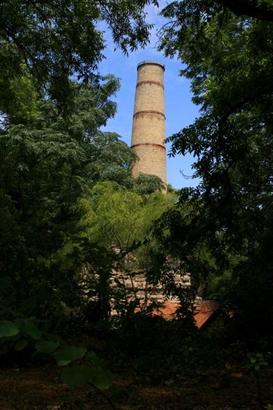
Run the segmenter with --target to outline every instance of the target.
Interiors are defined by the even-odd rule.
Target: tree
[[[233,12],[237,15],[241,16],[243,15],[256,18],[262,20],[269,21],[273,21],[273,15],[272,2],[269,0],[258,1],[242,0],[219,0],[218,2]]]
[[[122,186],[131,186],[130,166],[135,156],[115,133],[103,133],[99,129],[115,113],[116,105],[109,99],[118,88],[118,81],[110,76],[102,78],[97,71],[97,66],[103,57],[104,42],[103,33],[98,27],[102,21],[111,29],[114,41],[124,52],[147,43],[150,27],[145,21],[145,6],[150,3],[157,5],[156,1],[145,0],[138,2],[126,1],[22,1],[13,0],[1,2],[0,33],[0,113],[1,123],[0,132],[1,154],[0,199],[1,229],[0,238],[1,310],[3,315],[35,315],[40,318],[50,319],[51,324],[57,324],[63,313],[78,305],[79,293],[77,274],[81,268],[83,260],[91,260],[102,263],[97,246],[87,255],[87,245],[79,230],[79,221],[82,217],[77,206],[79,199],[86,194],[97,181],[106,179],[119,182]]]
[[[148,40],[150,27],[145,21],[144,7],[150,3],[157,5],[157,0],[142,0],[137,2],[125,0],[113,1],[95,1],[87,0],[35,1],[27,0],[23,1],[13,0],[1,2],[0,32],[1,78],[5,79],[6,93],[0,95],[0,109],[6,113],[5,109],[10,107],[9,101],[15,90],[14,83],[25,81],[30,77],[34,79],[36,88],[43,96],[49,96],[57,102],[57,106],[60,112],[67,115],[71,107],[73,88],[70,82],[71,76],[80,81],[85,81],[95,77],[97,65],[103,57],[104,42],[103,33],[98,27],[99,21],[104,21],[111,29],[114,41],[124,52],[134,49],[139,45],[145,45]]]
[[[208,282],[208,277],[222,276],[227,271],[229,279],[225,286],[225,300],[237,306],[244,324],[250,333],[255,328],[265,332],[269,331],[273,321],[273,312],[271,304],[272,286],[272,253],[268,247],[272,240],[272,226],[273,162],[272,113],[273,109],[272,86],[272,23],[244,16],[260,17],[246,12],[246,8],[239,13],[239,7],[244,4],[251,11],[271,6],[265,2],[236,1],[237,16],[232,12],[236,2],[216,1],[201,2],[192,0],[172,3],[163,10],[163,15],[172,21],[165,26],[161,47],[167,55],[177,54],[187,66],[181,73],[192,80],[193,100],[200,105],[201,115],[193,124],[170,138],[172,142],[172,154],[191,152],[196,158],[194,166],[196,175],[203,179],[196,190],[182,191],[180,205],[190,204],[191,213],[187,216],[182,216],[179,210],[164,219],[172,234],[173,252],[179,252],[186,268],[198,277],[197,272],[202,273],[203,281]]]
[[[36,112],[35,118],[29,119],[28,125],[9,125],[8,129],[3,129],[0,136],[1,149],[0,206],[1,219],[0,248],[1,294],[1,307],[4,315],[11,314],[33,315],[50,319],[51,323],[60,319],[64,313],[64,306],[77,307],[80,289],[77,284],[77,274],[81,268],[82,260],[86,258],[85,248],[78,226],[78,222],[81,216],[76,207],[78,200],[100,179],[116,180],[125,185],[131,182],[130,168],[134,155],[126,144],[120,141],[116,134],[104,133],[98,129],[114,111],[115,106],[108,97],[118,85],[112,78],[96,89],[86,85],[81,87],[74,85],[75,91],[74,111],[67,120],[59,116],[55,104],[49,101],[38,100],[35,108]],[[87,257],[97,259],[97,249]]]
[[[154,223],[163,213],[173,205],[174,197],[157,192],[141,195],[133,190],[128,190],[114,182],[104,181],[96,184],[88,195],[79,201],[82,217],[80,229],[91,250],[95,246],[99,246],[101,259],[109,263],[102,269],[97,269],[104,264],[92,264],[92,260],[86,261],[85,272],[89,272],[87,283],[87,290],[93,299],[98,298],[100,309],[96,306],[97,310],[104,312],[104,316],[108,316],[110,309],[110,299],[114,299],[116,304],[122,305],[122,297],[116,288],[110,287],[119,281],[121,275],[125,275],[129,280],[140,270],[148,268],[149,263],[148,256],[150,246],[155,246],[155,242],[151,243],[153,239],[151,235],[151,230]],[[136,184],[138,189],[140,185],[139,180]],[[92,288],[90,293],[90,283]]]
[[[148,195],[154,192],[163,190],[164,189],[164,185],[159,177],[152,175],[140,174],[134,181],[134,190],[138,193],[143,195],[147,194]]]
[[[113,247],[125,253],[125,254],[143,244],[149,235],[153,223],[159,216],[173,204],[173,196],[169,197],[159,192],[152,193],[147,197],[142,196],[138,193],[129,190],[125,190],[122,186],[108,180],[95,185],[90,194],[80,201],[81,205],[85,211],[82,222],[85,227],[84,234],[88,236],[90,240],[100,244],[108,248]]]

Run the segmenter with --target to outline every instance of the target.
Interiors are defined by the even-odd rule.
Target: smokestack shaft
[[[138,159],[133,166],[132,175],[135,177],[141,174],[156,175],[167,185],[166,170],[165,126],[164,93],[164,66],[155,62],[143,62],[138,65],[138,75],[136,88],[134,114],[133,119],[132,142],[132,147],[137,155]]]

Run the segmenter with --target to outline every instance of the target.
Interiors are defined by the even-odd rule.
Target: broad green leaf
[[[20,330],[16,325],[16,324],[10,321],[0,321],[0,337],[9,337],[16,336],[20,331]]]
[[[26,339],[22,339],[20,340],[15,344],[14,349],[17,351],[21,351],[25,349],[28,345],[29,344],[27,340]]]
[[[86,384],[93,380],[94,376],[94,369],[91,368],[87,366],[81,365],[73,365],[73,366],[65,368],[62,372],[61,377],[63,382],[71,387],[77,387],[77,386]]]
[[[85,347],[78,347],[68,346],[54,353],[54,357],[57,362],[58,366],[64,366],[75,360],[80,359],[86,354],[87,350]]]
[[[33,321],[26,319],[22,319],[24,320],[18,320],[16,323],[22,332],[29,336],[35,340],[39,340],[41,337],[42,333]]]
[[[40,341],[35,344],[35,346],[38,352],[48,354],[52,353],[58,348],[60,343],[58,341],[54,341],[50,340],[51,341]]]
[[[98,389],[103,390],[109,389],[112,383],[112,375],[110,371],[109,370],[99,367],[94,369],[94,375],[93,380],[90,380],[91,383],[95,385]]]
[[[90,383],[97,387],[98,389],[102,390],[106,390],[111,386],[112,382],[112,376],[110,371],[103,369],[99,367],[98,368],[94,367],[93,368],[83,365],[73,365],[73,366],[65,368],[62,373],[61,377],[63,382],[67,384],[72,387],[76,387],[85,384]]]

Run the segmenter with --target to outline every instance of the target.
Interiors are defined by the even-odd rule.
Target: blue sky
[[[121,87],[114,98],[117,103],[117,111],[116,116],[108,121],[105,130],[110,131],[117,132],[127,144],[131,144],[132,118],[133,114],[135,89],[137,74],[137,64],[144,60],[155,60],[165,65],[165,99],[166,121],[166,136],[169,136],[178,131],[187,125],[191,124],[198,115],[198,107],[192,103],[191,98],[190,82],[179,75],[179,71],[183,68],[182,63],[176,59],[165,58],[164,55],[156,50],[157,35],[156,33],[163,20],[157,15],[158,11],[153,5],[147,8],[147,20],[155,26],[151,34],[150,44],[144,49],[140,49],[130,54],[129,57],[124,56],[121,51],[116,49],[112,42],[110,33],[105,32],[106,48],[104,52],[105,58],[99,66],[99,70],[101,74],[112,74],[119,78],[121,83]],[[189,186],[194,186],[198,183],[197,179],[187,178],[193,173],[191,166],[193,159],[190,155],[185,156],[178,156],[174,158],[167,158],[167,168],[168,182],[173,186],[177,188]],[[166,1],[160,1],[163,6]],[[171,147],[167,146],[167,153]]]

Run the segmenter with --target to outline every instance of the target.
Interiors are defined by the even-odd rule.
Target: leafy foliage
[[[196,159],[194,166],[196,175],[203,180],[196,190],[185,190],[181,193],[180,208],[176,212],[168,214],[163,225],[170,228],[174,254],[179,252],[185,268],[192,273],[202,287],[204,295],[208,296],[210,278],[226,277],[225,290],[220,293],[227,303],[235,305],[238,309],[240,319],[245,331],[253,332],[253,328],[269,333],[273,319],[271,302],[272,286],[272,254],[268,244],[272,242],[272,140],[272,48],[272,23],[260,20],[258,16],[246,11],[269,6],[261,3],[244,1],[240,2],[186,0],[171,3],[162,12],[165,17],[172,20],[165,28],[161,45],[167,55],[177,54],[186,65],[181,74],[192,80],[193,100],[200,105],[201,115],[193,124],[170,138],[172,144],[172,155],[192,153]],[[245,4],[245,9],[237,16],[231,12]],[[181,213],[186,205],[190,203],[188,216]],[[245,13],[258,19],[247,18]]]
[[[26,319],[22,319],[15,322],[5,321],[0,321],[0,354],[11,353],[13,349],[16,351],[20,351],[30,347],[34,350],[36,354],[51,355],[56,361],[58,366],[62,368],[61,377],[63,381],[71,387],[75,387],[84,384],[91,383],[100,390],[106,390],[111,386],[112,378],[110,371],[104,368],[94,351],[88,351],[86,347],[66,345],[58,339],[44,335],[37,326],[34,320]],[[77,364],[82,361],[84,364]]]
[[[140,242],[145,238],[145,234],[149,232],[153,220],[157,219],[163,211],[172,202],[161,193],[153,193],[146,200],[136,192],[126,191],[116,184],[108,182],[104,182],[96,184],[91,193],[92,194],[81,201],[81,205],[86,212],[82,222],[83,230],[89,237],[93,241],[102,243],[109,247],[114,246],[120,249],[130,249],[134,243]]]
[[[96,387],[101,390],[107,390],[111,385],[111,376],[110,372],[94,369],[90,367],[82,365],[75,365],[66,368],[62,373],[62,381],[72,387],[76,387],[85,384],[90,383]]]
[[[35,345],[36,350],[40,353],[44,353],[46,354],[53,353],[59,346],[59,341],[49,340],[44,340],[37,342]]]
[[[136,2],[126,0],[118,1],[73,1],[20,1],[15,0],[2,2],[1,7],[0,34],[1,50],[4,65],[1,64],[1,77],[5,82],[7,92],[1,93],[0,100],[0,110],[5,112],[8,107],[15,113],[9,101],[19,89],[29,81],[29,76],[35,79],[35,84],[42,95],[49,95],[56,101],[59,111],[65,114],[69,113],[73,95],[73,89],[70,82],[71,76],[85,81],[93,77],[98,64],[103,57],[104,40],[102,31],[98,27],[98,23],[103,20],[111,30],[114,41],[125,52],[129,49],[135,49],[138,44],[144,46],[148,40],[150,27],[145,21],[144,7],[150,3],[157,5],[157,0],[144,0]],[[30,96],[31,88],[23,87],[21,105],[26,101],[24,113],[32,105],[31,101],[27,101],[27,96]]]
[[[20,331],[20,329],[13,323],[9,321],[1,321],[0,326],[0,337],[9,337],[16,336]]]
[[[115,303],[115,309],[119,305],[118,311],[127,304],[129,309],[128,299],[126,295],[126,290],[118,278],[119,274],[124,274],[132,278],[138,270],[148,266],[148,250],[152,243],[151,228],[155,220],[159,219],[163,212],[173,205],[174,197],[165,195],[160,192],[155,192],[149,195],[141,195],[135,192],[135,185],[131,191],[117,184],[109,181],[97,183],[89,194],[80,200],[79,204],[83,217],[80,223],[80,229],[85,240],[89,245],[91,249],[99,245],[100,252],[99,263],[88,259],[85,268],[86,274],[84,284],[85,291],[93,301],[98,298],[99,307],[95,304],[98,316],[100,311],[104,317],[108,317],[110,310],[110,300]],[[140,182],[136,181],[137,190],[140,186]],[[144,177],[144,186],[146,191],[146,181]],[[113,286],[113,282],[117,285],[118,289]]]

